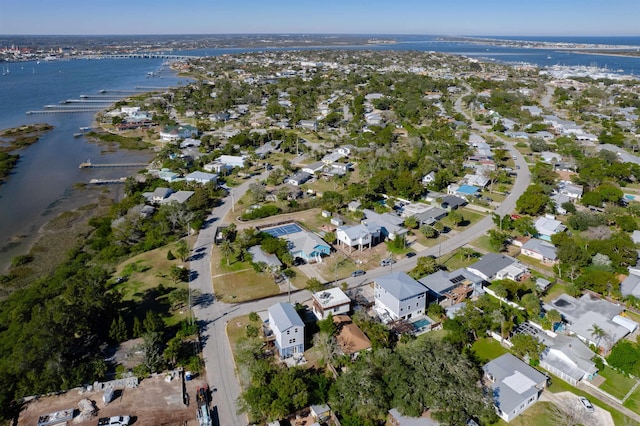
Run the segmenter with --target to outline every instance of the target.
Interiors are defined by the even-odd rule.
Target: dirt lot
[[[190,403],[188,407],[183,404],[181,393],[181,381],[178,377],[170,382],[166,382],[163,375],[142,380],[136,389],[116,389],[114,393],[114,400],[105,406],[102,399],[103,391],[80,392],[79,390],[74,390],[58,395],[37,398],[25,404],[19,418],[18,425],[36,426],[39,416],[65,409],[73,408],[78,409],[78,404],[84,397],[92,401],[98,409],[97,415],[83,422],[77,415],[69,425],[77,425],[96,426],[98,417],[108,417],[122,415],[129,415],[132,419],[132,424],[139,426],[158,426],[162,425],[191,426],[197,425],[196,414],[196,389],[204,385],[204,381],[196,379],[186,382]]]

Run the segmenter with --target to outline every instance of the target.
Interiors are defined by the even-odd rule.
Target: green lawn
[[[625,401],[623,405],[627,408],[639,414],[640,414],[640,387],[633,392],[629,398]]]
[[[449,253],[438,259],[448,270],[453,271],[463,267],[466,267],[476,262],[481,255],[479,252],[476,256],[468,257],[456,251],[457,252]]]
[[[489,242],[489,237],[488,235],[484,235],[471,242],[470,245],[478,248],[479,249],[489,252],[492,252],[493,250]]]
[[[556,424],[551,413],[551,409],[552,403],[548,402],[537,402],[509,423],[500,420],[492,425],[493,426],[513,425],[518,426],[546,426]]]
[[[619,399],[623,399],[626,394],[631,390],[635,383],[634,379],[630,378],[625,375],[620,373],[608,366],[607,366],[602,370],[597,373],[606,379],[600,386],[601,389]]]
[[[555,283],[547,290],[547,294],[541,299],[545,302],[548,303],[550,302],[562,294],[566,292],[566,290],[565,286],[559,283]]]
[[[472,348],[476,355],[481,359],[483,364],[492,360],[508,352],[508,350],[502,346],[499,342],[494,339],[490,337],[484,337],[476,341],[472,346]]]

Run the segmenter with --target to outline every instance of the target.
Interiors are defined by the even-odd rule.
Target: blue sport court
[[[275,237],[280,237],[291,234],[296,233],[304,231],[298,224],[292,223],[272,228],[265,229],[261,229],[261,231],[269,234]]]

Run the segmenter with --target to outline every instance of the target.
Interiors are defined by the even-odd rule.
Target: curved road
[[[220,425],[244,426],[248,424],[247,416],[236,414],[236,402],[241,390],[235,371],[235,367],[226,333],[226,324],[232,317],[265,310],[274,303],[288,300],[286,294],[258,301],[239,304],[228,304],[217,301],[214,295],[215,279],[212,280],[210,263],[216,228],[225,217],[231,208],[231,197],[227,197],[224,203],[214,209],[208,219],[206,227],[200,231],[190,259],[190,268],[195,278],[190,282],[190,289],[198,294],[193,303],[193,311],[200,327],[202,349],[206,370],[206,378],[211,389],[217,389],[213,396],[214,413]],[[454,250],[483,235],[494,226],[491,216],[487,216],[474,225],[438,245],[417,253],[421,256],[445,254]],[[496,210],[499,215],[509,214],[514,210],[516,201],[525,190],[530,182],[530,173],[524,158],[509,141],[504,143],[515,160],[515,164],[520,167],[517,177],[510,194]],[[366,277],[351,277],[340,281],[346,281],[350,287],[359,285],[389,273],[391,267],[381,267],[367,272]],[[234,200],[239,199],[247,191],[249,184],[265,178],[265,173],[248,180],[232,190]],[[398,261],[392,268],[407,271],[415,267],[418,256]],[[307,291],[300,291],[291,296],[294,302],[301,302],[310,298],[311,294]],[[461,105],[461,96],[455,103],[456,110],[464,114]],[[487,135],[486,130],[474,123],[471,128]]]

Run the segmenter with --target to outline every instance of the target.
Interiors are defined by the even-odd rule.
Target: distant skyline
[[[510,0],[454,0],[446,1],[419,0],[381,1],[328,0],[311,2],[304,0],[255,0],[233,1],[200,0],[190,1],[162,0],[0,0],[0,35],[49,35],[186,34],[297,33],[383,34],[477,35],[493,36],[640,36],[640,0],[540,0],[532,1]]]

